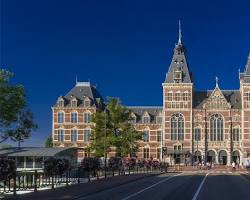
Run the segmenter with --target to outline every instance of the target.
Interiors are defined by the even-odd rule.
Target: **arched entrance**
[[[237,151],[233,151],[232,156],[232,161],[238,164],[240,163],[240,155],[239,151],[235,150]]]
[[[201,152],[200,151],[196,151],[194,154],[194,161],[197,162],[197,161],[201,163],[202,159]]]
[[[218,158],[219,164],[224,165],[228,164],[227,163],[227,152],[225,150],[221,150],[219,153],[219,158],[218,156],[219,160]]]
[[[216,156],[214,151],[213,150],[209,150],[207,153],[207,162],[211,162],[215,163],[215,160]]]

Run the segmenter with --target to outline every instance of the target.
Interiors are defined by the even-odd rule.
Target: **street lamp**
[[[106,107],[104,111],[105,117],[105,121],[104,119],[105,124],[104,137],[104,173],[105,179],[107,177],[106,168],[107,167],[106,164],[107,158],[106,145],[106,141],[107,133],[106,128],[107,130],[106,123]]]

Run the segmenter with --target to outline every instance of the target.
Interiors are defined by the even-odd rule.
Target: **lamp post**
[[[106,169],[107,165],[106,167],[107,158],[106,145],[106,143],[107,132],[106,129],[107,129],[106,124],[106,107],[104,111],[105,117],[105,121],[104,119],[105,124],[104,137],[104,173],[105,179],[107,176]]]

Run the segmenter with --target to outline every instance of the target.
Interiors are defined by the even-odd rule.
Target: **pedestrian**
[[[235,172],[236,171],[235,162],[233,160],[232,167],[232,171]]]

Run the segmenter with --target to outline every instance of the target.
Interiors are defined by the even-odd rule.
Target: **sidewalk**
[[[132,175],[126,175],[120,176],[110,177],[106,179],[102,179],[98,181],[95,181],[87,183],[78,184],[66,187],[57,188],[52,190],[53,189],[51,189],[35,192],[14,196],[11,195],[6,197],[5,199],[12,200],[66,200],[73,199],[79,196],[85,196],[94,193],[109,189],[114,187],[128,183],[134,181],[147,177],[156,175],[158,174],[134,174]]]

